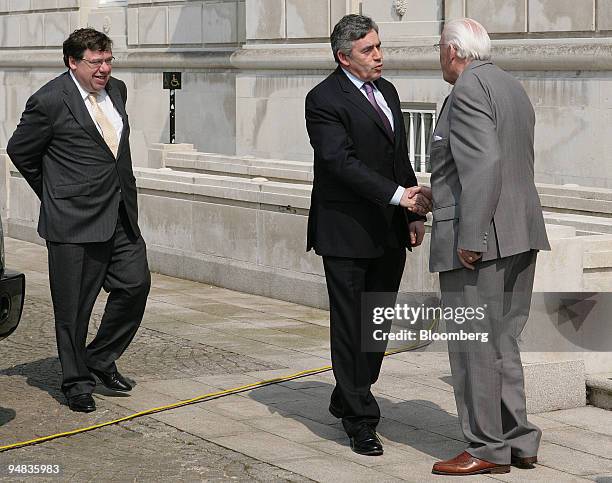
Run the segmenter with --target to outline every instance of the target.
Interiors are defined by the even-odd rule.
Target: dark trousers
[[[125,214],[121,208],[113,238],[105,242],[76,244],[47,242],[50,286],[54,310],[58,351],[63,373],[62,390],[67,397],[93,392],[95,381],[88,368],[92,368],[106,372],[116,370],[115,362],[129,345],[136,333],[142,319],[150,286],[150,277],[144,240],[140,237],[135,237],[125,219]],[[109,293],[108,299],[98,332],[86,348],[86,340],[90,316],[96,299],[102,288]]]
[[[380,409],[370,389],[378,378],[384,354],[380,352],[362,352],[361,343],[361,301],[363,292],[388,292],[397,293],[406,260],[406,250],[402,249],[388,249],[382,257],[370,259],[360,259],[324,256],[323,260],[330,304],[330,328],[331,356],[336,385],[331,397],[330,412],[335,416],[341,418],[346,432],[350,435],[355,433],[361,424],[366,423],[375,428],[380,419]]]

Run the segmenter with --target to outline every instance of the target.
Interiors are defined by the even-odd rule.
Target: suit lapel
[[[347,100],[349,101],[357,107],[373,120],[383,132],[387,138],[391,142],[393,141],[382,121],[379,115],[367,99],[348,78],[339,67],[336,71],[339,83],[342,90],[346,95]]]
[[[118,150],[117,152],[120,153],[123,144],[126,138],[127,134],[127,115],[125,109],[125,107],[118,88],[113,85],[113,80],[112,76],[107,85],[107,92],[111,99],[115,108],[118,112],[122,118],[123,126],[121,138],[119,141]]]
[[[110,156],[114,159],[114,155],[99,132],[93,121],[77,87],[68,72],[64,74],[64,88],[63,93],[64,101],[74,118],[83,129],[104,149],[108,152]]]

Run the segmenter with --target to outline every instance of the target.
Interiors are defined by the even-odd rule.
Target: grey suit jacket
[[[433,222],[431,238],[430,272],[447,271],[462,267],[456,252],[460,248],[483,253],[483,261],[505,257],[535,249],[550,250],[539,200],[534,181],[534,136],[535,114],[529,99],[522,86],[516,79],[488,61],[472,61],[458,79],[441,112],[432,138],[431,153],[433,204]]]

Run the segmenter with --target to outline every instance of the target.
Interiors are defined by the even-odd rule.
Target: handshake
[[[432,209],[432,192],[431,188],[423,186],[415,186],[404,189],[405,191],[400,200],[400,206],[419,215],[425,215]]]

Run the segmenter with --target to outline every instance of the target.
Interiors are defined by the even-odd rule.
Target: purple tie
[[[366,91],[367,97],[370,103],[378,113],[385,127],[389,134],[392,139],[394,138],[394,133],[389,120],[376,101],[374,94],[373,85],[369,82],[362,84]]]

